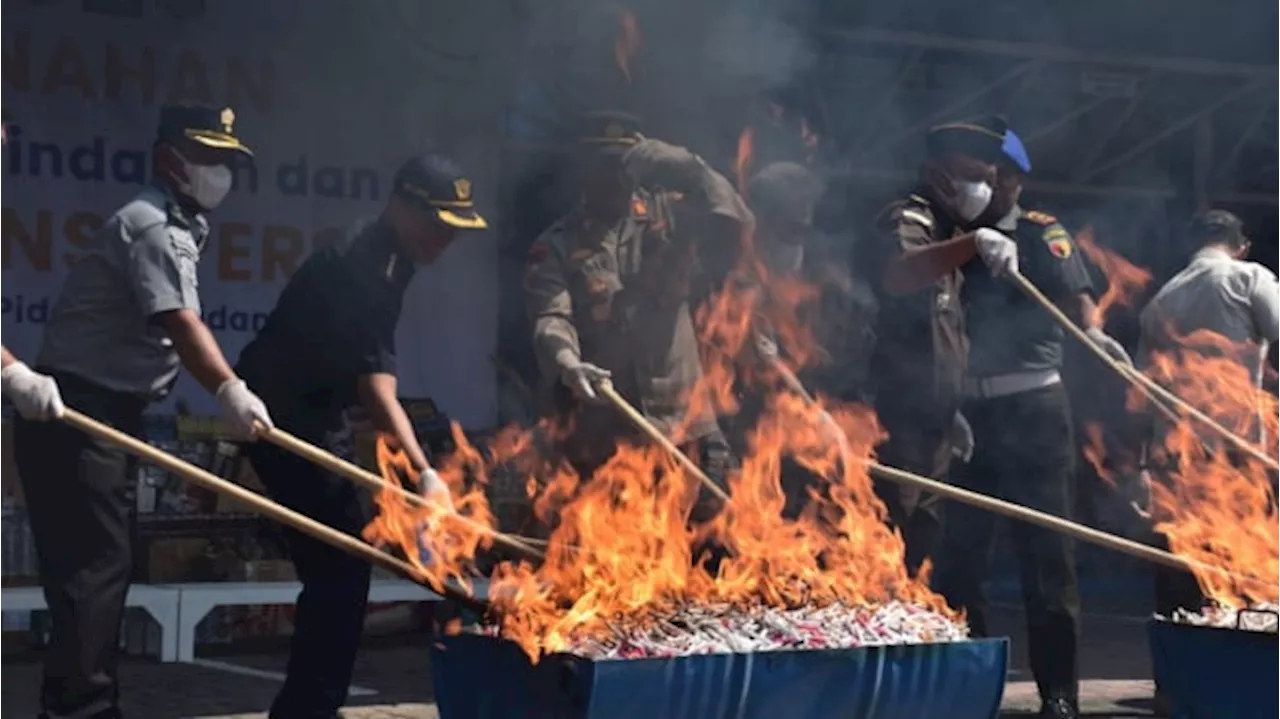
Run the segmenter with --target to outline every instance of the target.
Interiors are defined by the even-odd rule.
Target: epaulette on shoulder
[[[1047,226],[1059,222],[1055,217],[1046,213],[1034,210],[1023,212],[1023,217],[1029,221],[1038,224]]]

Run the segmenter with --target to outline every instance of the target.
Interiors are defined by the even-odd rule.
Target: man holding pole
[[[1235,351],[1231,359],[1242,368],[1255,386],[1260,386],[1268,348],[1277,341],[1280,330],[1277,307],[1280,302],[1280,286],[1275,273],[1259,263],[1246,261],[1251,246],[1239,216],[1224,210],[1211,210],[1194,218],[1190,235],[1200,246],[1189,265],[1168,281],[1141,312],[1140,365],[1150,367],[1155,355],[1191,351],[1207,356],[1221,356],[1224,351]],[[1205,599],[1193,574],[1162,568],[1156,575],[1156,612],[1169,616],[1177,609],[1199,610]],[[1141,452],[1143,467],[1138,480],[1143,486],[1150,482],[1146,464],[1157,477],[1179,461],[1164,446],[1169,421],[1153,412],[1142,419]],[[1246,439],[1262,448],[1267,446],[1261,408],[1236,407],[1233,415],[1215,417],[1221,424],[1251,427]],[[1199,440],[1208,447],[1231,454],[1234,450],[1206,431]],[[1149,494],[1149,487],[1142,486],[1135,494]],[[1156,542],[1167,546],[1167,538],[1159,535]],[[1195,335],[1210,332],[1210,337]]]
[[[1003,265],[969,261],[961,267],[964,277],[963,299],[970,346],[963,410],[974,431],[975,455],[956,479],[960,486],[1069,519],[1074,495],[1075,453],[1070,410],[1060,375],[1063,332],[1049,313],[1000,275],[1019,271],[1081,324],[1093,325],[1092,281],[1069,234],[1054,218],[1041,212],[1025,210],[1018,204],[1024,175],[1032,168],[1021,141],[996,118],[974,123],[1003,135],[996,186],[990,207],[975,221],[975,245],[1010,238],[1018,251]],[[1077,716],[1077,652],[1079,603],[1073,546],[1067,536],[1039,527],[1017,522],[1009,528],[1019,564],[1027,617],[1031,665],[1043,703],[1040,715],[1056,719]],[[935,575],[935,585],[954,607],[965,609],[972,629],[980,636],[987,632],[983,587],[994,536],[994,516],[967,506],[948,506],[945,548]],[[1120,345],[1095,328],[1090,337],[1128,364]]]
[[[133,462],[117,446],[63,424],[44,421],[61,417],[62,402],[134,436],[142,435],[144,408],[168,393],[182,366],[216,397],[234,434],[252,438],[256,426],[272,426],[265,406],[232,371],[201,316],[195,269],[209,231],[205,215],[219,206],[232,186],[231,164],[252,155],[233,133],[234,114],[231,109],[175,104],[161,109],[158,135],[153,146],[154,181],[107,220],[69,274],[46,327],[34,372],[4,353],[4,391],[20,412],[14,431],[16,460],[40,561],[41,579],[52,620],[51,644],[46,657],[40,696],[45,717],[119,717],[116,641],[132,571],[129,493]]]
[[[487,228],[487,222],[476,212],[471,183],[456,163],[444,156],[430,154],[410,158],[396,171],[389,200],[378,218],[358,224],[345,239],[312,253],[291,278],[259,333],[243,350],[236,370],[271,403],[280,428],[310,443],[333,449],[348,432],[346,410],[359,407],[395,448],[403,452],[417,474],[419,492],[452,511],[448,489],[430,465],[397,394],[396,330],[405,293],[417,266],[436,263],[461,230],[468,233]],[[298,599],[286,682],[272,705],[272,718],[334,717],[345,702],[363,627],[371,571],[368,563],[299,532],[288,531],[290,553],[303,588]],[[358,536],[372,518],[369,494],[347,479],[335,476],[300,456],[265,441],[250,446],[246,455],[270,495],[282,504],[341,531]]]
[[[702,374],[689,303],[691,286],[700,264],[738,244],[742,226],[753,220],[731,183],[691,152],[657,140],[640,138],[638,118],[622,112],[601,112],[586,116],[576,164],[580,193],[576,208],[541,234],[529,252],[525,280],[526,303],[534,325],[534,345],[551,405],[563,418],[574,417],[574,433],[562,446],[569,460],[584,479],[610,457],[618,439],[637,435],[621,408],[609,406],[600,390],[607,380],[667,438],[679,443],[721,484],[729,461],[729,450],[708,402],[692,402],[689,396]]]

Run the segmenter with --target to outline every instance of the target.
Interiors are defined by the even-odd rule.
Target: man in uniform
[[[397,395],[395,330],[400,316],[403,295],[415,273],[415,265],[432,265],[453,241],[458,230],[471,231],[488,227],[475,209],[471,185],[455,162],[435,154],[406,160],[394,177],[392,194],[378,219],[357,225],[344,240],[314,252],[293,275],[259,333],[243,350],[236,370],[270,402],[281,428],[341,454],[349,436],[345,412],[350,408],[362,409],[374,426],[404,452],[418,477],[419,490],[451,511],[449,491],[431,467]],[[334,717],[345,702],[364,623],[371,568],[366,562],[300,533],[287,532],[290,552],[303,588],[297,602],[287,678],[271,709],[272,718]],[[356,537],[373,517],[367,491],[271,444],[259,443],[248,448],[248,458],[270,495],[282,504]]]
[[[600,382],[611,380],[619,393],[671,438],[689,451],[717,481],[722,481],[729,461],[728,449],[711,407],[705,402],[692,403],[689,394],[702,375],[697,341],[689,308],[690,285],[703,262],[738,243],[742,226],[753,219],[731,184],[690,151],[639,135],[639,120],[622,112],[588,114],[576,161],[580,191],[577,207],[546,230],[530,248],[524,288],[540,370],[561,416],[574,416],[573,433],[563,447],[567,457],[584,479],[609,458],[618,439],[638,436],[626,418],[615,408],[602,403],[597,391]]]
[[[1068,232],[1051,216],[1019,206],[1023,177],[1032,168],[1019,138],[995,118],[975,123],[1004,135],[995,194],[989,208],[977,221],[977,243],[997,241],[987,235],[1011,238],[1017,245],[1016,263],[994,269],[974,260],[963,264],[963,298],[970,348],[962,411],[972,426],[975,450],[971,462],[958,473],[956,484],[1058,516],[1070,517],[1074,497],[1075,455],[1071,413],[1059,372],[1063,356],[1063,332],[1047,311],[1001,275],[1017,269],[1080,323],[1091,324],[1094,313],[1091,280]],[[1076,716],[1078,616],[1079,604],[1073,546],[1066,536],[1028,524],[1015,522],[1010,528],[1019,565],[1027,620],[1031,667],[1043,702],[1041,716],[1057,719]],[[982,637],[988,632],[983,586],[993,545],[995,515],[964,505],[948,506],[944,546],[934,584],[954,607],[964,609],[973,632]],[[1126,362],[1123,347],[1094,327],[1089,332]]]
[[[879,243],[867,253],[873,259],[880,310],[876,327],[876,347],[872,360],[877,414],[889,437],[877,452],[884,463],[938,479],[946,478],[953,456],[966,457],[972,452],[972,437],[964,417],[959,413],[960,390],[968,349],[960,298],[961,277],[958,266],[976,254],[971,234],[955,237],[961,224],[975,220],[989,205],[1002,133],[968,123],[949,123],[930,129],[926,144],[926,159],[921,168],[919,183],[906,199],[892,203],[877,219]],[[889,509],[891,521],[904,533],[908,569],[913,572],[933,553],[941,532],[938,498],[908,487],[884,484],[878,487]],[[984,259],[996,267],[1014,253],[1010,241],[989,246]]]
[[[251,154],[233,133],[234,114],[230,109],[183,105],[163,107],[153,153],[154,182],[107,220],[69,274],[46,327],[36,368],[54,379],[66,404],[133,436],[142,435],[144,408],[169,392],[181,366],[216,397],[234,434],[251,438],[256,425],[272,426],[265,406],[232,371],[200,314],[196,266],[209,231],[205,215],[220,205],[233,184],[231,164]],[[35,421],[58,416],[57,404],[45,401],[41,410],[19,418],[14,429],[16,459],[40,561],[41,578],[53,624],[40,695],[45,716],[119,717],[116,675],[117,637],[132,572],[129,494],[132,462],[122,450],[64,424]],[[10,378],[21,363],[7,363]],[[27,401],[14,397],[20,411]]]
[[[738,412],[722,419],[733,451],[741,456],[747,449],[747,438],[764,408],[766,393],[752,383],[759,377],[769,375],[770,369],[755,364],[775,362],[782,352],[770,323],[775,290],[784,283],[798,282],[818,293],[805,317],[785,318],[805,322],[816,346],[803,349],[818,352],[796,374],[806,389],[849,402],[869,400],[868,376],[870,352],[874,344],[875,301],[869,287],[851,276],[847,259],[835,249],[833,240],[813,228],[814,211],[826,188],[822,180],[808,168],[793,162],[774,162],[762,168],[748,183],[746,197],[757,222],[753,236],[758,268],[766,275],[756,279],[760,286],[753,347],[748,348],[738,374]],[[799,513],[807,498],[808,471],[789,461],[783,461],[783,484],[788,498],[787,515]]]

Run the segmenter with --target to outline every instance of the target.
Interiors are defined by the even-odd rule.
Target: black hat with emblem
[[[586,113],[582,118],[578,136],[579,144],[586,149],[592,149],[602,152],[623,152],[638,143],[641,138],[641,119],[633,114],[620,111],[603,110]]]
[[[1003,150],[1008,127],[1005,118],[998,116],[989,116],[971,120],[945,123],[930,128],[926,141],[926,150],[929,157],[939,158],[954,154],[963,155],[987,162],[994,163],[1001,161],[1004,156]]]
[[[232,108],[225,106],[218,107],[198,104],[174,104],[161,107],[156,140],[169,142],[180,139],[187,139],[211,148],[239,152],[251,157],[253,152],[234,135],[235,113]]]
[[[485,229],[488,225],[484,218],[476,212],[472,191],[472,182],[464,176],[459,165],[449,158],[434,154],[426,154],[411,158],[402,164],[394,176],[393,191],[400,197],[434,213],[444,224],[463,229]]]

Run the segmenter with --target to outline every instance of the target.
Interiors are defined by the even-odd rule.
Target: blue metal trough
[[[1280,670],[1280,642],[1276,634],[1227,628],[1205,627],[1154,620],[1148,625],[1155,680],[1172,707],[1174,719],[1211,718],[1250,719],[1255,717],[1273,719],[1280,711],[1276,683]]]
[[[432,645],[431,658],[437,704],[441,719],[712,719],[728,718],[848,719],[990,719],[997,716],[1004,687],[1008,649],[1006,639],[987,639],[962,642],[827,650],[708,655],[658,659],[594,660],[555,654],[534,665],[514,643],[471,634],[443,638]]]

